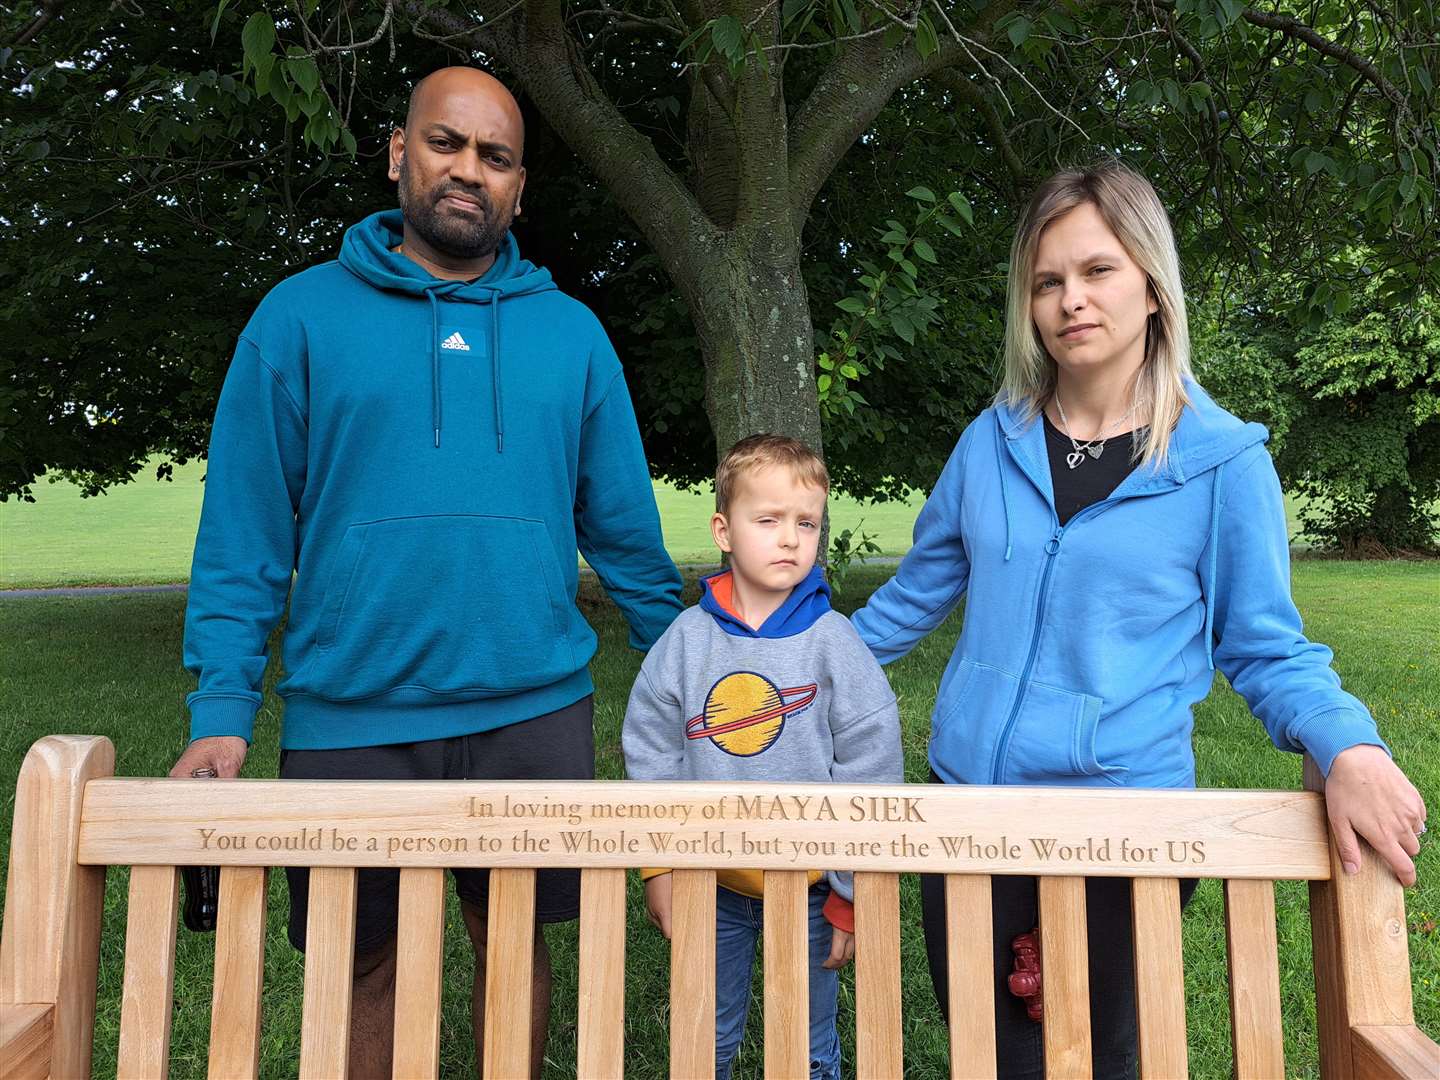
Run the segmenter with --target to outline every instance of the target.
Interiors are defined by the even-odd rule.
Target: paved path
[[[185,583],[172,584],[124,586],[87,586],[0,590],[0,600],[52,597],[84,597],[122,594],[127,595],[153,593],[162,593],[185,592],[189,588]]]
[[[88,597],[110,595],[133,595],[170,593],[187,591],[188,585],[184,583],[171,584],[120,586],[84,586],[16,589],[0,589],[0,600],[27,599],[52,597]],[[895,566],[901,561],[901,556],[879,556],[866,559],[864,565],[879,566]],[[680,564],[678,569],[703,573],[713,572],[720,569],[719,564]],[[593,576],[594,572],[588,567],[582,567],[579,572],[584,576]]]

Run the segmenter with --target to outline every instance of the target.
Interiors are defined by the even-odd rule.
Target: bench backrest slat
[[[442,966],[444,946],[445,870],[441,868],[407,868],[400,871],[395,992],[393,1076],[410,1078],[437,1077],[439,1066],[439,1052]]]
[[[714,870],[677,870],[673,872],[670,1009],[670,1073],[672,1077],[702,1078],[713,1077],[715,1062],[715,1020],[716,938],[715,934],[716,880]]]
[[[1224,882],[1227,953],[1235,1080],[1254,1080],[1285,1075],[1275,904],[1273,882],[1237,879]]]
[[[178,908],[178,872],[175,867],[138,866],[131,869],[127,914],[127,925],[117,1072],[119,1080],[139,1079],[168,1075]]]
[[[860,1078],[887,1078],[903,1076],[899,920],[899,877],[896,873],[856,872],[854,878],[856,939],[855,976],[856,1012],[856,1075]]]
[[[809,918],[808,873],[804,871],[765,871],[764,876],[763,962],[764,984],[764,1073],[767,1078],[801,1078],[809,1076]]]
[[[356,912],[356,869],[318,866],[310,871],[302,1014],[300,1080],[332,1080],[347,1074]]]
[[[263,867],[223,867],[220,879],[220,902],[216,924],[215,953],[208,1074],[214,1080],[253,1080],[258,1076],[262,990],[266,932],[266,904],[269,872]]]
[[[578,950],[578,1016],[577,1075],[602,1080],[619,1080],[623,1075],[624,1047],[626,919],[626,870],[611,868],[589,868],[581,872],[581,909]]]
[[[1137,1020],[1139,1028],[1139,1069],[1142,1080],[1181,1080],[1188,1075],[1182,935],[1179,881],[1173,878],[1142,878],[1132,882],[1132,906]]]
[[[535,871],[531,869],[493,869],[489,875],[483,1077],[487,1080],[529,1076],[531,1071],[531,1027],[535,934]]]
[[[950,1075],[955,1077],[992,1078],[996,1076],[996,1039],[994,1009],[995,977],[991,880],[988,876],[951,874],[945,878],[945,901],[947,936],[947,971],[950,1037]]]
[[[1089,1077],[1092,1069],[1085,880],[1078,877],[1040,877],[1037,884],[1044,1004],[1043,1031],[1046,1080]]]

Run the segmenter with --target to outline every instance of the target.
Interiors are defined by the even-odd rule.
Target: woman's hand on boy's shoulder
[[[1415,884],[1416,876],[1413,858],[1419,851],[1419,835],[1425,831],[1426,807],[1418,791],[1382,747],[1365,744],[1350,747],[1335,757],[1326,780],[1325,793],[1328,818],[1341,860],[1348,873],[1359,871],[1360,851],[1356,836],[1364,838],[1407,887]]]

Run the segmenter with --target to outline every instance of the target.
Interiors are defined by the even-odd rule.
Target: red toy
[[[1025,1001],[1027,1014],[1032,1021],[1041,1022],[1043,1014],[1043,1005],[1041,971],[1039,947],[1039,929],[1018,936],[1010,943],[1015,956],[1014,971],[1008,977],[1008,987],[1011,993]]]

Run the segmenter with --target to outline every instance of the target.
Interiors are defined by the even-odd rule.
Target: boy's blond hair
[[[781,435],[757,434],[746,437],[732,446],[718,465],[715,480],[716,512],[724,514],[735,497],[742,476],[772,466],[787,466],[798,482],[805,486],[814,486],[828,492],[830,485],[829,475],[822,458],[801,440]]]

